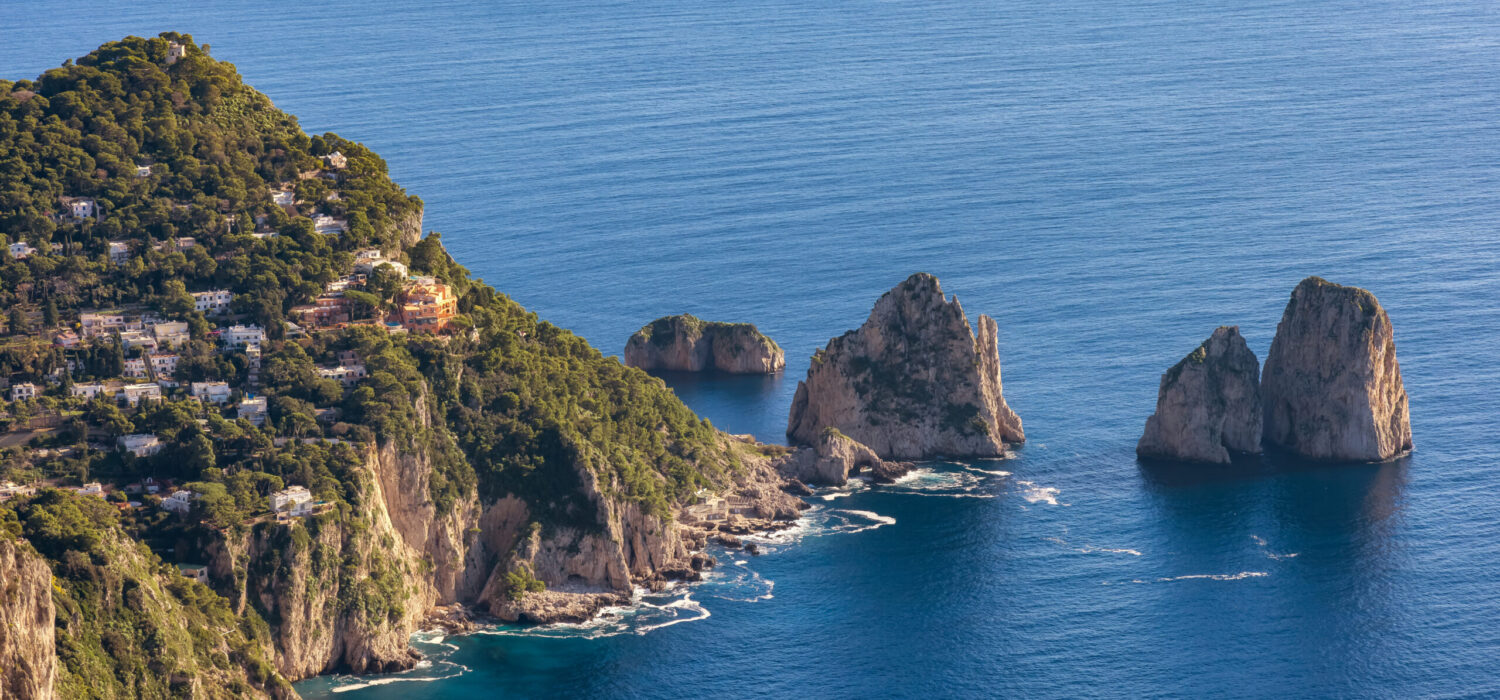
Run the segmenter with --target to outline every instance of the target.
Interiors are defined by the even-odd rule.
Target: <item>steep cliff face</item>
[[[231,558],[214,562],[216,574],[230,564],[243,573],[242,600],[268,621],[274,634],[277,670],[293,680],[334,671],[361,673],[400,670],[414,665],[418,658],[408,649],[408,639],[427,610],[427,578],[380,518],[335,512],[283,524],[274,522],[260,523],[240,542],[225,547]]]
[[[1137,453],[1144,457],[1215,463],[1229,463],[1231,452],[1260,453],[1262,421],[1258,360],[1246,344],[1237,327],[1220,327],[1195,350],[1162,375],[1156,411],[1146,422],[1144,433],[1137,446]]]
[[[424,215],[424,209],[419,203],[414,209],[398,219],[394,225],[402,247],[408,248],[414,245],[422,239]]]
[[[705,565],[705,556],[695,553],[704,547],[710,535],[734,516],[756,528],[796,519],[806,504],[782,491],[783,479],[772,466],[771,459],[748,447],[738,452],[741,461],[730,481],[712,492],[714,498],[726,496],[736,504],[726,510],[724,519],[704,521],[685,515],[692,507],[674,507],[670,518],[644,509],[639,503],[618,501],[609,496],[619,485],[602,488],[590,470],[579,468],[588,502],[596,508],[598,528],[530,525],[513,542],[510,555],[494,567],[477,603],[501,619],[534,622],[575,621],[586,619],[604,606],[626,602],[635,586],[659,588],[670,579],[693,579]],[[546,585],[546,591],[516,594],[515,577],[532,575]]]
[[[780,347],[751,324],[706,322],[690,315],[661,317],[634,333],[627,343],[624,354],[625,365],[649,370],[702,371],[713,369],[729,373],[762,374],[779,371],[785,367],[784,353]]]
[[[788,438],[796,444],[814,444],[825,428],[833,427],[887,459],[919,459],[941,456],[1003,456],[1005,444],[1025,441],[1021,422],[1003,398],[995,321],[984,315],[979,316],[977,338],[956,298],[947,301],[935,277],[919,272],[882,296],[863,326],[830,341],[827,347],[814,355],[806,380],[798,385],[789,417]]]
[[[102,501],[56,490],[46,490],[16,507],[25,536],[47,564],[39,567],[34,556],[17,556],[18,547],[0,543],[0,570],[10,569],[0,582],[15,598],[13,605],[0,606],[0,614],[12,621],[0,633],[0,650],[13,633],[25,637],[20,660],[7,653],[0,675],[8,685],[20,675],[41,686],[52,673],[45,656],[55,653],[56,662],[51,691],[57,697],[113,697],[282,698],[295,696],[289,684],[270,663],[270,632],[259,616],[238,616],[224,599],[202,585],[189,580],[120,528],[113,508]],[[26,620],[34,625],[42,614],[48,615],[42,629],[29,629]],[[19,691],[15,697],[31,697],[28,691]]]
[[[55,654],[54,609],[51,587],[52,572],[42,558],[25,545],[0,534],[0,698],[49,700],[54,697],[54,683],[57,672],[57,660]]]
[[[1376,461],[1390,458],[1413,449],[1407,398],[1401,376],[1390,319],[1373,294],[1363,289],[1334,284],[1312,276],[1296,286],[1281,319],[1262,374],[1265,440],[1306,458],[1336,461]]]

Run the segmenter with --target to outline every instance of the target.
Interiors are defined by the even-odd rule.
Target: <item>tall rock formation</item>
[[[1020,419],[1006,404],[1002,391],[996,324],[990,317],[979,315],[977,338],[956,298],[947,301],[935,276],[918,272],[879,298],[864,326],[833,339],[813,356],[806,380],[799,383],[790,412],[787,437],[795,444],[814,445],[825,428],[833,427],[886,459],[914,460],[940,456],[1002,457],[1005,444],[1025,441]]]
[[[1293,292],[1279,324],[1262,375],[1265,440],[1306,458],[1335,461],[1375,461],[1387,459],[1413,449],[1407,397],[1401,377],[1391,322],[1374,295],[1363,289],[1334,284],[1313,276],[1302,281]]]
[[[678,315],[660,318],[641,328],[628,340],[624,354],[625,365],[648,370],[665,370],[698,372],[716,369],[723,372],[745,374],[764,374],[779,371],[785,367],[784,353],[781,347],[751,324],[743,323],[706,322],[691,315]]]
[[[1161,376],[1156,412],[1148,418],[1143,435],[1137,446],[1137,454],[1144,457],[1224,464],[1230,462],[1230,452],[1259,453],[1262,434],[1262,414],[1259,384],[1259,362],[1235,327],[1222,326],[1196,349]]]
[[[52,596],[52,573],[45,561],[27,546],[15,541],[0,530],[0,698],[47,700],[54,697],[54,683],[57,672],[57,659],[55,654],[54,607]]]

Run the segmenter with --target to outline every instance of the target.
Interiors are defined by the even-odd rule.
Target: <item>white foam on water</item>
[[[820,489],[815,493],[824,501],[831,501],[841,498],[847,497],[860,492],[868,490],[870,487],[868,483],[859,479],[850,479],[842,486],[828,487]]]
[[[1078,551],[1082,553],[1101,553],[1126,554],[1139,557],[1143,554],[1138,550],[1126,548],[1112,548],[1096,547],[1091,545],[1087,545]]]
[[[746,568],[743,560],[712,570],[706,575],[703,582],[698,588],[707,595],[717,599],[738,602],[755,602],[772,599],[775,582],[764,578],[756,571]]]
[[[971,472],[998,477],[1007,477],[1013,474],[1011,472],[1003,470],[986,470],[971,466],[965,466],[965,469]]]
[[[1067,506],[1067,503],[1059,503],[1058,498],[1060,490],[1054,487],[1040,486],[1030,481],[1022,480],[1015,482],[1024,488],[1022,496],[1027,502],[1032,504],[1043,503],[1050,505],[1060,505]]]
[[[742,536],[740,540],[761,546],[763,552],[773,552],[783,546],[794,544],[806,537],[836,534],[856,534],[895,523],[896,519],[870,511],[849,509],[835,509],[820,505],[814,505],[806,511],[792,527],[777,531]]]
[[[1073,547],[1064,539],[1057,537],[1045,537],[1044,540],[1069,548],[1072,551],[1085,554],[1099,553],[1120,554],[1126,554],[1134,556],[1142,556],[1141,552],[1135,549],[1098,547],[1093,545],[1085,545],[1080,548]]]
[[[1268,558],[1278,561],[1297,557],[1301,553],[1275,553],[1268,550],[1265,553]],[[1267,545],[1267,541],[1262,537],[1255,535],[1251,535],[1252,540],[1262,549],[1266,549]]]
[[[422,683],[446,680],[460,676],[470,671],[469,667],[447,660],[448,656],[458,650],[458,646],[448,641],[445,634],[440,630],[416,632],[412,637],[413,645],[422,648],[425,658],[413,668],[403,672],[375,677],[339,676],[333,677],[334,686],[329,689],[332,694],[398,683]],[[439,671],[435,675],[426,672]],[[436,647],[429,650],[421,647]]]
[[[1152,583],[1164,583],[1195,580],[1230,581],[1235,581],[1253,578],[1267,577],[1270,573],[1258,571],[1245,571],[1232,574],[1197,574],[1172,577],[1164,577],[1150,580],[1142,579],[1131,579],[1129,583],[1143,584]],[[1111,585],[1107,582],[1100,582],[1106,585]]]

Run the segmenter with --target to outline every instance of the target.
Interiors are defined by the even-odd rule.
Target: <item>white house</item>
[[[156,435],[148,433],[142,434],[132,434],[120,436],[116,441],[120,448],[138,457],[146,457],[154,455],[161,451],[162,444]]]
[[[174,64],[179,60],[186,57],[186,46],[180,43],[175,41],[169,42],[166,62],[169,66]]]
[[[226,348],[233,348],[250,345],[259,345],[265,341],[265,333],[258,325],[252,324],[250,325],[234,325],[222,332],[221,338]]]
[[[34,399],[37,393],[37,387],[33,384],[28,382],[26,383],[20,383],[12,385],[10,389],[10,401],[17,401]]]
[[[294,192],[287,190],[277,190],[272,192],[273,203],[279,206],[289,206],[293,205],[295,196]]]
[[[109,396],[115,393],[102,383],[83,383],[81,384],[73,384],[70,388],[70,395],[76,397],[81,396],[88,399],[92,399],[100,395]]]
[[[190,386],[190,392],[192,396],[209,403],[221,404],[228,401],[230,394],[230,389],[226,382],[192,382]]]
[[[180,514],[187,514],[191,509],[191,501],[195,498],[195,494],[189,490],[179,490],[174,492],[162,500],[161,507],[166,510]]]
[[[94,218],[97,213],[96,201],[92,198],[78,197],[61,197],[60,201],[66,215],[74,219]]]
[[[337,151],[322,157],[325,166],[331,169],[344,169],[347,165],[347,157]]]
[[[28,243],[23,241],[18,242],[9,244],[8,249],[9,255],[15,259],[25,259],[38,251]]]
[[[99,482],[89,482],[78,488],[73,490],[81,496],[91,496],[101,498],[105,497],[102,486]]]
[[[155,383],[146,383],[135,385],[125,385],[121,393],[126,403],[133,406],[137,405],[142,401],[156,401],[162,398],[161,386]]]
[[[336,367],[317,367],[320,377],[334,379],[346,386],[352,385],[367,375],[366,368],[361,364],[353,365],[340,365]]]
[[[110,241],[108,244],[110,261],[115,264],[123,264],[128,262],[130,258],[130,250],[127,242],[123,241]]]
[[[116,311],[106,312],[83,312],[79,314],[79,321],[85,337],[92,337],[125,328],[127,324],[127,320],[124,314]]]
[[[409,270],[406,265],[398,261],[386,259],[378,249],[368,249],[357,253],[354,265],[354,272],[370,275],[382,265],[390,265],[396,274],[403,279],[409,275]]]
[[[35,493],[35,488],[31,486],[18,485],[10,481],[0,482],[0,504],[15,497],[30,495]]]
[[[209,583],[208,568],[206,565],[189,563],[178,563],[177,567],[182,576],[206,585]]]
[[[315,231],[320,234],[327,235],[339,235],[348,230],[347,220],[345,220],[326,215],[317,215],[313,220]]]
[[[157,377],[171,377],[174,373],[178,362],[179,356],[175,354],[156,353],[149,356],[150,365],[153,375]]]
[[[152,169],[150,165],[140,165],[136,167],[135,172],[136,177],[149,177],[152,173]]]
[[[295,516],[304,515],[309,511],[312,504],[312,495],[306,487],[298,485],[272,493],[270,497],[271,509],[278,513],[288,513]]]
[[[228,311],[233,294],[229,291],[220,289],[191,293],[195,301],[195,310],[206,313],[224,313]]]
[[[237,416],[245,419],[257,426],[264,425],[267,415],[267,400],[265,396],[256,397],[243,399],[238,405]]]
[[[175,347],[180,346],[186,342],[190,336],[187,322],[160,322],[153,325],[152,333],[160,344],[169,344]]]
[[[148,374],[148,366],[146,358],[129,358],[124,360],[123,365],[123,375],[128,378],[147,378]]]
[[[143,330],[127,330],[120,332],[119,336],[123,349],[129,350],[139,348],[148,353],[158,351],[158,342],[152,335]]]

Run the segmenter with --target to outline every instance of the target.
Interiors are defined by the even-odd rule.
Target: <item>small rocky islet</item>
[[[702,372],[715,370],[735,374],[770,374],[782,370],[785,365],[784,351],[776,342],[748,323],[730,323],[705,321],[689,314],[658,318],[640,329],[627,342],[623,357],[625,365],[647,370]]]
[[[1399,456],[1413,449],[1407,394],[1402,383],[1390,318],[1373,294],[1363,289],[1333,283],[1311,276],[1296,286],[1284,311],[1262,371],[1236,327],[1222,327],[1194,351],[1162,375],[1155,414],[1149,417],[1136,451],[1141,458],[1227,464],[1232,453],[1259,454],[1264,443],[1301,459],[1332,462],[1375,462]]]

